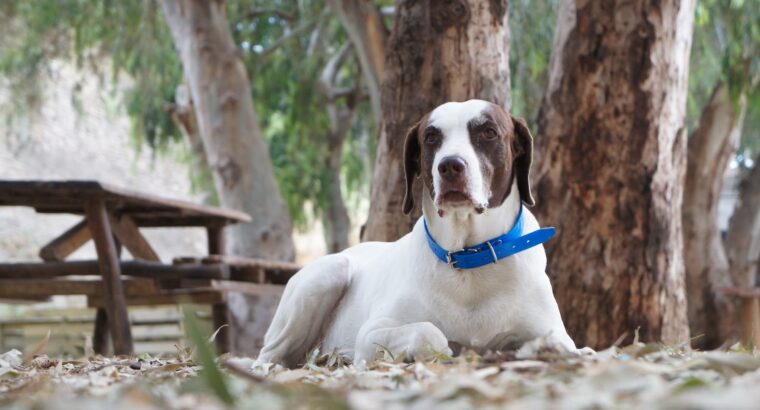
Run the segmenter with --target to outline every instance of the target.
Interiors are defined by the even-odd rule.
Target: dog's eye
[[[437,144],[440,138],[440,134],[434,131],[429,131],[425,133],[424,138],[424,142],[427,144],[432,145]]]
[[[486,129],[485,129],[483,133],[484,138],[487,140],[493,140],[497,138],[498,134],[495,128],[490,127]]]

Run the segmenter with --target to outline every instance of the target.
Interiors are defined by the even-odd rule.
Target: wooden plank
[[[79,280],[65,279],[4,279],[0,281],[0,298],[16,298],[25,299],[45,297],[53,295],[100,295],[103,291],[102,280],[91,280],[83,279]],[[130,297],[148,294],[156,294],[157,290],[153,280],[147,279],[125,279],[123,282],[123,289],[127,296]]]
[[[0,326],[40,326],[44,328],[51,326],[66,326],[82,324],[92,324],[96,317],[90,316],[76,316],[72,317],[66,316],[34,317],[26,317],[22,319],[16,318],[0,319]],[[178,315],[165,318],[131,318],[131,326],[151,326],[174,325],[181,321],[182,317]]]
[[[127,300],[128,306],[145,306],[168,305],[175,305],[181,303],[208,304],[212,305],[225,301],[225,297],[221,291],[206,288],[208,289],[200,289],[194,292],[142,295],[130,296]],[[105,303],[100,295],[88,297],[88,307],[102,307]]]
[[[109,355],[109,333],[107,313],[104,308],[97,308],[92,339],[93,349],[95,353],[105,356]]]
[[[114,352],[117,355],[128,355],[133,353],[133,345],[125,295],[123,287],[119,262],[111,228],[107,209],[103,200],[93,200],[86,203],[85,208],[87,219],[96,247],[99,265],[102,277],[105,300],[105,304]]]
[[[225,255],[221,256],[212,255],[202,259],[202,262],[211,264],[216,263],[221,263],[228,264],[232,266],[247,267],[261,267],[267,270],[279,270],[292,272],[296,272],[302,268],[302,266],[291,262],[277,261],[255,258],[248,258],[233,256],[229,256]]]
[[[211,255],[207,257],[200,259],[196,257],[179,257],[174,259],[174,264],[180,266],[184,265],[201,263],[206,264],[221,264],[229,267],[230,280],[245,282],[262,283],[285,284],[301,269],[300,265],[292,263],[259,259],[234,257],[230,256]]]
[[[4,298],[0,297],[0,304],[19,304],[17,305],[32,304],[46,302],[50,300],[50,296],[36,296],[38,297],[20,298],[22,297],[10,298]]]
[[[160,261],[159,256],[141,233],[135,223],[129,215],[122,215],[119,219],[111,215],[110,222],[116,236],[123,246],[136,258],[149,261]]]
[[[190,215],[185,215],[175,212],[164,212],[157,210],[145,210],[139,211],[131,209],[124,209],[123,207],[115,213],[123,215],[126,214],[130,215],[139,227],[206,227],[226,222],[218,217]],[[44,214],[70,213],[77,214],[81,213],[81,209],[70,206],[45,205],[34,206],[36,212]]]
[[[284,291],[284,286],[281,285],[267,284],[249,283],[233,281],[217,280],[213,280],[211,284],[211,288],[214,289],[227,292],[237,292],[252,295],[281,295]]]
[[[185,278],[202,279],[224,279],[230,277],[229,269],[223,265],[167,265],[159,262],[137,261],[124,261],[120,263],[122,274],[142,278],[167,279],[181,279]],[[69,276],[100,276],[100,270],[98,261],[88,261],[55,262],[45,263],[0,263],[0,284],[7,279],[32,279],[55,278]]]
[[[0,180],[0,206],[30,206],[44,212],[86,213],[83,203],[92,200],[101,200],[109,204],[117,214],[135,212],[163,212],[171,214],[175,222],[185,217],[200,217],[211,223],[224,224],[250,221],[250,216],[242,212],[190,203],[183,201],[169,199],[129,190],[90,180],[49,181],[31,180]]]
[[[92,237],[85,219],[78,223],[40,249],[39,257],[45,261],[62,261],[77,250],[91,239]]]

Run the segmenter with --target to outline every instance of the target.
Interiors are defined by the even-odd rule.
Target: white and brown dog
[[[408,133],[405,147],[406,197],[403,209],[407,214],[413,207],[412,185],[415,178],[421,177],[425,187],[422,196],[423,215],[409,234],[392,243],[371,242],[359,244],[340,253],[322,257],[296,274],[287,285],[256,363],[281,363],[291,366],[303,362],[308,351],[321,341],[323,352],[338,350],[358,363],[374,360],[379,345],[408,358],[428,357],[433,351],[451,353],[449,342],[478,350],[513,349],[532,339],[544,337],[570,351],[577,349],[565,329],[545,271],[546,257],[542,243],[554,234],[552,229],[540,229],[535,217],[522,204],[533,205],[529,182],[532,153],[532,138],[524,120],[514,118],[499,106],[483,100],[445,103],[421,119]]]

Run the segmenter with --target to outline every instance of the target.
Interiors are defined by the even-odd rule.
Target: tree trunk
[[[760,155],[755,160],[754,168],[750,171],[741,184],[739,196],[739,203],[731,219],[726,244],[727,253],[730,263],[732,276],[735,283],[742,287],[757,287],[757,273],[760,262]],[[742,338],[745,343],[752,341],[755,346],[760,346],[760,304],[758,298],[744,298],[741,304],[741,332]]]
[[[330,0],[331,7],[339,16],[359,59],[361,69],[369,94],[374,118],[379,125],[382,117],[381,96],[381,88],[384,70],[385,54],[385,46],[388,35],[382,15],[372,0]]]
[[[293,261],[292,224],[278,188],[268,150],[260,130],[254,109],[249,80],[238,48],[230,34],[224,1],[186,0],[161,0],[162,7],[180,57],[190,90],[200,134],[222,207],[244,211],[252,216],[252,222],[228,228],[229,252],[236,255]],[[232,350],[234,354],[255,355],[261,344],[277,303],[278,297],[259,297],[230,293],[228,299],[231,316]]]
[[[341,171],[343,147],[354,118],[356,111],[356,103],[360,93],[358,85],[347,92],[336,85],[336,80],[340,69],[352,49],[351,44],[347,43],[329,60],[320,76],[318,88],[326,100],[326,108],[330,124],[330,132],[326,139],[327,143],[325,154],[324,163],[330,174],[330,179],[328,185],[328,205],[323,214],[322,220],[327,251],[331,253],[338,252],[348,247],[348,235],[350,228],[350,219],[344,202],[341,184]],[[345,104],[339,104],[339,99],[346,99]]]
[[[341,185],[341,170],[343,147],[347,133],[347,129],[346,132],[331,135],[329,142],[326,161],[326,165],[330,171],[329,203],[328,207],[322,219],[324,228],[325,239],[328,253],[336,253],[346,249],[349,245],[350,218],[344,200]]]
[[[176,89],[174,103],[166,103],[165,108],[189,145],[192,157],[190,166],[191,182],[194,191],[201,192],[203,204],[212,205],[218,203],[218,199],[213,184],[213,179],[211,175],[211,169],[208,163],[203,143],[198,130],[194,107],[190,96],[190,92],[186,84],[180,84]]]
[[[491,101],[510,108],[510,97],[508,54],[509,39],[507,1],[466,0],[424,1],[400,0],[397,4],[393,28],[387,49],[382,94],[382,123],[373,179],[369,217],[364,229],[363,240],[392,241],[406,234],[420,215],[419,202],[410,216],[404,216],[401,211],[404,196],[403,155],[403,139],[407,130],[426,113],[445,102],[478,98]]]
[[[704,349],[716,348],[726,341],[736,336],[735,322],[736,308],[733,299],[724,295],[722,288],[733,286],[726,254],[718,224],[718,208],[726,169],[738,147],[746,100],[739,101],[739,110],[735,109],[726,85],[720,82],[714,89],[711,98],[701,114],[699,126],[688,142],[688,157],[683,206],[684,253],[686,272],[686,284],[690,330],[695,346]]]
[[[548,243],[548,270],[568,331],[578,344],[600,348],[611,345],[617,338],[638,328],[643,339],[671,343],[689,341],[685,294],[681,212],[686,153],[685,105],[694,8],[693,0],[666,0],[658,2],[561,1],[548,85],[539,117],[539,140],[544,147],[536,181],[537,215],[542,224],[558,227],[558,236]]]
[[[253,105],[250,85],[240,52],[230,35],[224,1],[180,0],[162,0],[162,6],[183,66],[190,88],[200,132],[222,206],[243,211],[251,215],[254,222],[231,227],[229,235],[232,253],[245,256],[264,256],[271,259],[292,260],[294,256],[291,222],[278,189],[267,147],[263,139]]]

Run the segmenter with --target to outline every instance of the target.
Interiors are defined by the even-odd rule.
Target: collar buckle
[[[454,259],[453,254],[454,254],[466,251],[464,248],[454,252],[448,251],[446,254],[446,263],[450,265],[455,269],[459,269],[456,265],[457,261]]]

